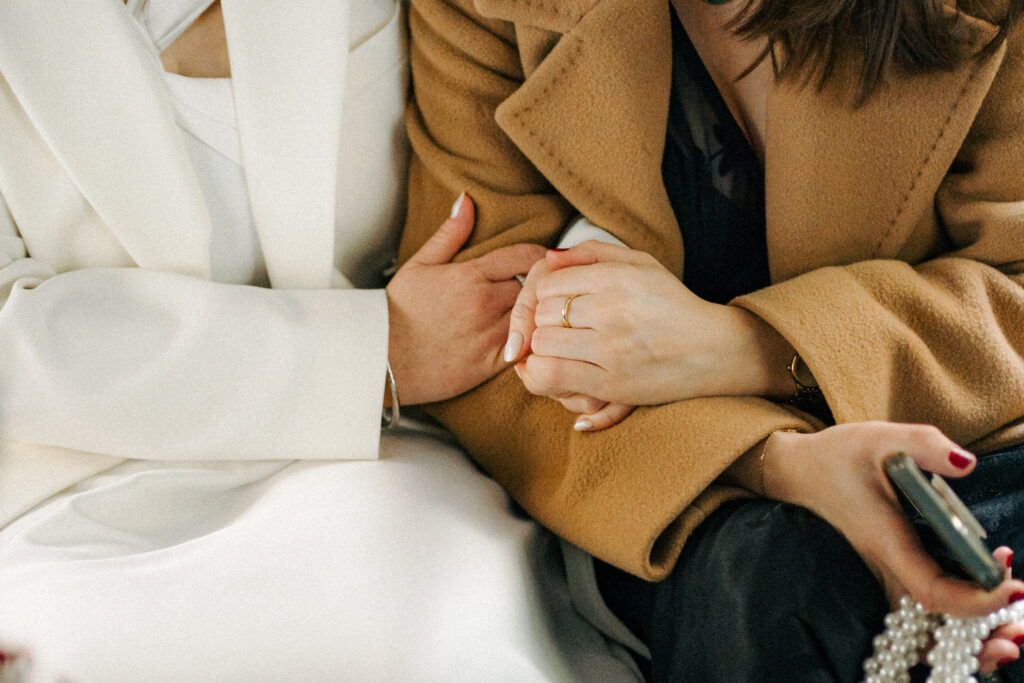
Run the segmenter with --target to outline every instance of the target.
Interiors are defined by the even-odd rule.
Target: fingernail
[[[503,357],[505,362],[513,362],[518,356],[523,344],[523,336],[518,332],[511,332],[504,348]]]
[[[949,454],[949,461],[956,467],[960,469],[965,469],[971,464],[972,460],[966,456],[956,451],[951,451]]]
[[[1019,646],[1021,646],[1024,642],[1024,634],[1023,634],[1015,636],[1012,640],[1015,644]]]
[[[592,429],[594,425],[590,420],[584,419],[578,419],[574,425],[574,431],[587,431]]]
[[[1007,657],[1000,659],[997,663],[997,668],[1000,668],[1010,663],[1014,662],[1017,659],[1013,657]]]
[[[1024,592],[1017,591],[1011,594],[1009,598],[1009,603],[1015,603],[1019,601],[1024,600]]]
[[[1011,568],[1014,555],[1013,551],[1010,551],[1010,552],[1006,559],[1006,566],[1007,568]]]
[[[566,248],[552,248],[548,250],[554,252],[561,252],[568,251],[568,249]]]
[[[460,213],[461,207],[466,195],[463,191],[458,197],[452,206],[450,218],[454,218]]]

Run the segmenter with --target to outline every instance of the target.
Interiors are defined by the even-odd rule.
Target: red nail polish
[[[0,666],[4,665],[7,661],[9,657],[8,656],[5,652],[1,651],[0,652]]]
[[[1017,591],[1011,594],[1009,598],[1009,603],[1015,603],[1019,601],[1024,600],[1024,592]]]
[[[1021,646],[1024,642],[1024,634],[1023,634],[1016,636],[1012,639],[1015,644],[1019,646]]]
[[[949,454],[949,461],[956,467],[960,469],[966,469],[971,463],[971,459],[955,451],[951,451]]]
[[[1006,560],[1006,566],[1007,568],[1011,568],[1014,555],[1013,551],[1011,551],[1007,557]]]
[[[1017,658],[1010,657],[1006,657],[1001,659],[997,662],[997,668],[1000,668],[1010,663],[1014,662]]]
[[[550,251],[557,252],[561,252],[568,251],[568,249],[566,248],[552,248],[548,250]]]

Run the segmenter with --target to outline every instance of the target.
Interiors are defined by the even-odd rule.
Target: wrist
[[[729,393],[736,395],[775,397],[788,397],[793,394],[794,384],[788,368],[795,351],[788,341],[766,322],[751,312],[735,306],[725,306],[729,316],[729,347],[731,351],[726,370],[731,377],[731,383],[735,390]]]
[[[776,500],[808,506],[801,496],[799,487],[794,484],[799,480],[792,475],[800,473],[799,455],[801,442],[807,436],[793,430],[776,431],[766,440],[760,459],[760,472],[762,487],[762,495]]]

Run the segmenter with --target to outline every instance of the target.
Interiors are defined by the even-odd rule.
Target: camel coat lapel
[[[661,158],[664,145],[671,77],[671,39],[668,3],[661,0],[581,0],[568,9],[535,8],[531,3],[505,3],[504,17],[553,30],[569,29],[542,63],[497,111],[497,123],[565,198],[594,223],[630,234],[630,246],[658,255],[673,272],[682,273],[682,242],[661,178]],[[628,14],[632,21],[621,21]]]
[[[145,63],[157,58],[122,4],[100,0],[82,0],[42,12],[34,3],[14,1],[0,3],[0,69],[16,97],[74,183],[139,266],[209,278],[210,221],[203,199],[156,70],[147,68]],[[142,59],[125,59],[125,54],[140,54]]]
[[[825,94],[793,84],[778,83],[770,93],[767,112],[766,181],[767,233],[772,282],[778,282],[818,268],[873,259],[901,259],[914,263],[942,247],[923,235],[935,232],[934,189],[941,183],[970,127],[1002,61],[1006,46],[986,59],[966,63],[953,70],[908,78],[895,78],[863,106],[851,110],[852,93]],[[992,25],[967,17],[978,37],[990,35]],[[839,73],[840,82],[854,82],[853,70],[846,64]],[[921,241],[912,234],[920,227]]]
[[[349,4],[347,0],[312,0],[299,5],[268,0],[222,0],[231,63],[235,104],[251,206],[272,286],[287,289],[331,288],[333,270],[336,180],[342,103],[348,55]]]
[[[766,182],[768,243],[773,282],[816,268],[874,258],[923,257],[932,243],[908,244],[919,253],[901,253],[919,222],[934,220],[931,191],[946,173],[1002,61],[1002,49],[985,60],[965,64],[954,70],[911,78],[900,78],[851,115],[849,92],[828,96],[790,84],[777,84],[769,94],[766,141]],[[491,0],[480,7],[505,20],[565,33],[521,87],[497,109],[497,122],[542,174],[581,212],[598,225],[606,226],[633,247],[656,254],[671,271],[681,274],[683,246],[661,177],[671,78],[670,4],[659,0],[582,0],[558,11],[524,2]],[[991,24],[967,17],[979,38],[991,34]],[[878,149],[893,149],[893,155],[878,156]],[[532,46],[523,44],[519,51],[529,55]],[[829,240],[818,239],[824,229],[830,232]],[[852,83],[850,68],[844,76]]]

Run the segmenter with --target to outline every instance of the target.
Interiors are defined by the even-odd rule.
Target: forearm
[[[448,402],[427,407],[430,413],[455,433],[473,457],[541,523],[584,549],[624,569],[651,580],[663,577],[670,570],[687,535],[717,503],[738,494],[712,486],[729,464],[771,432],[789,428],[810,430],[813,426],[783,407],[755,398],[707,398],[640,409],[613,429],[585,434],[572,430],[574,416],[555,402],[526,393],[515,374],[509,370],[475,390]]]
[[[84,270],[55,276],[30,289],[17,286],[0,315],[0,340],[6,351],[0,362],[0,396],[4,405],[3,437],[22,442],[134,458],[191,459],[376,458],[383,372],[386,364],[386,307],[382,292],[361,290],[292,292],[219,284],[182,276],[132,268]]]

